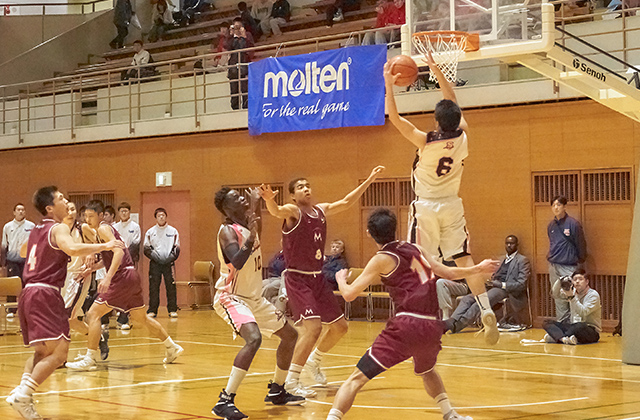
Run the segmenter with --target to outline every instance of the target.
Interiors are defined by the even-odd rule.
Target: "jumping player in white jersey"
[[[393,86],[399,75],[392,75],[390,64],[385,64],[384,73],[386,89],[386,106],[390,120],[403,136],[418,148],[417,154],[412,173],[412,186],[417,198],[411,203],[409,218],[409,241],[419,245],[432,255],[441,257],[445,261],[455,261],[457,266],[469,267],[474,265],[469,248],[469,236],[467,231],[462,200],[458,195],[463,169],[463,161],[468,155],[467,124],[457,103],[453,88],[429,53],[427,63],[432,73],[436,75],[438,82],[441,87],[444,99],[436,104],[435,113],[436,130],[427,133],[418,129],[410,122],[398,114],[393,91]],[[480,307],[485,340],[489,344],[496,344],[499,339],[496,318],[491,308],[485,287],[485,277],[479,274],[467,276],[466,280]]]
[[[440,407],[444,420],[472,420],[471,418],[459,415],[452,407],[441,379],[435,368],[438,353],[441,349],[442,323],[438,318],[438,304],[434,274],[447,279],[458,279],[475,274],[491,274],[500,266],[498,261],[486,260],[472,267],[446,267],[414,244],[395,240],[397,221],[396,217],[390,210],[381,208],[373,211],[368,220],[367,232],[376,241],[379,251],[367,264],[360,276],[351,283],[347,284],[347,269],[340,270],[335,276],[345,301],[351,301],[370,285],[381,278],[389,293],[397,311],[396,315],[389,320],[385,328],[358,362],[356,369],[338,391],[327,420],[340,420],[352,405],[357,393],[367,382],[386,370],[412,357],[416,375],[421,377],[426,391]]]
[[[250,191],[249,201],[237,191],[224,186],[215,194],[215,206],[227,218],[219,230],[217,237],[218,258],[221,264],[220,277],[216,284],[217,292],[214,299],[214,308],[217,314],[230,325],[234,333],[234,338],[239,334],[245,341],[245,345],[236,356],[227,385],[220,394],[218,403],[212,408],[212,413],[228,420],[238,420],[248,417],[236,408],[235,401],[236,393],[249,368],[261,344],[262,335],[270,336],[275,334],[281,340],[276,353],[277,362],[273,380],[268,384],[269,392],[263,401],[276,405],[298,405],[305,402],[305,398],[288,393],[284,387],[297,339],[297,330],[287,322],[285,316],[262,296],[262,258],[260,244],[260,197],[256,189]]]

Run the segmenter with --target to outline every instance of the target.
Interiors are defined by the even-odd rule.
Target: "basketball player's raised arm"
[[[429,265],[432,269],[434,274],[442,278],[450,280],[458,280],[466,278],[469,276],[481,274],[490,275],[494,273],[500,266],[500,261],[488,259],[486,259],[475,265],[470,267],[451,267],[443,265],[430,255],[423,251],[423,256],[427,261]]]
[[[267,209],[271,215],[277,218],[284,219],[293,219],[297,220],[298,216],[298,210],[296,206],[292,204],[287,204],[280,206],[275,202],[275,198],[278,192],[272,190],[270,185],[261,184],[258,188],[259,188],[259,194],[265,201]]]
[[[70,235],[70,229],[66,224],[60,223],[52,229],[52,239],[54,240],[57,247],[70,256],[84,256],[100,252],[104,250],[119,249],[124,248],[124,242],[112,240],[103,244],[92,244],[76,243]]]
[[[359,294],[363,291],[371,284],[375,282],[380,278],[381,274],[385,274],[391,272],[396,266],[396,261],[388,255],[380,254],[376,254],[367,264],[362,273],[350,284],[347,283],[348,269],[342,269],[336,273],[336,280],[340,291],[345,301],[350,302],[357,298]]]
[[[444,75],[441,70],[437,65],[434,60],[431,53],[429,52],[426,60],[425,60],[429,67],[431,72],[435,75],[442,92],[443,98],[444,99],[450,100],[458,104],[454,89],[452,85],[449,81]],[[458,127],[464,131],[468,131],[468,126],[463,116],[461,116],[461,120]]]
[[[346,210],[355,204],[369,186],[379,175],[385,168],[384,166],[376,166],[366,180],[342,199],[332,203],[324,203],[318,204],[327,216],[330,215],[339,213]]]
[[[231,263],[236,270],[241,270],[251,254],[256,236],[256,232],[255,221],[253,221],[253,229],[251,223],[249,228],[251,232],[250,236],[242,247],[239,244],[237,235],[234,229],[228,225],[224,226],[220,234],[220,243],[225,259]]]
[[[394,83],[400,75],[393,75],[391,72],[391,68],[387,62],[384,67],[384,75],[386,91],[385,103],[390,122],[398,129],[403,136],[421,150],[426,144],[426,133],[420,130],[414,125],[406,119],[400,116],[398,112],[393,89]]]

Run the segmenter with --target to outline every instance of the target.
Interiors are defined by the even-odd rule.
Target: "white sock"
[[[317,347],[311,354],[308,359],[308,360],[316,363],[316,364],[320,365],[323,357],[326,353],[319,351]]]
[[[286,379],[286,382],[299,382],[300,375],[303,367],[299,365],[291,363]]]
[[[31,373],[23,373],[21,380],[20,385],[21,386],[26,384],[27,380],[31,378]]]
[[[273,382],[279,385],[283,385],[284,384],[287,377],[288,371],[286,370],[281,369],[277,366],[276,366],[274,375],[273,380]]]
[[[328,420],[341,420],[343,415],[343,414],[340,410],[332,408],[329,413],[327,419]]]
[[[164,344],[166,348],[171,348],[176,346],[176,343],[171,339],[173,338],[169,337],[167,339],[163,341],[163,345]]]
[[[95,361],[100,360],[101,360],[100,354],[99,350],[87,349],[87,353],[86,355]]]
[[[445,416],[450,412],[453,410],[453,409],[446,393],[441,393],[434,398],[436,402],[440,408],[444,416]]]
[[[225,392],[228,394],[236,394],[239,387],[242,381],[246,375],[247,371],[239,368],[233,365],[227,385],[225,388]]]
[[[20,385],[17,391],[18,394],[23,396],[30,397],[31,397],[34,392],[38,390],[39,384],[30,377],[26,379],[25,379],[23,384]]]
[[[487,311],[492,311],[488,296],[486,292],[483,293],[477,296],[475,296],[475,299],[478,304],[480,308],[482,313],[486,312]]]

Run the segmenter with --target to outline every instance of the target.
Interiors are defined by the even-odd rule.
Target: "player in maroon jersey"
[[[447,267],[436,261],[431,255],[425,254],[414,244],[395,240],[397,222],[396,217],[389,209],[377,209],[370,215],[367,226],[369,235],[376,241],[379,251],[367,264],[362,274],[349,285],[346,280],[348,275],[346,268],[337,273],[336,279],[345,301],[351,301],[370,285],[381,278],[396,308],[396,315],[389,320],[385,328],[357,364],[356,370],[340,388],[326,420],[339,420],[351,407],[358,391],[370,380],[391,367],[413,357],[415,373],[422,378],[427,393],[436,400],[442,412],[444,420],[471,420],[470,417],[461,416],[452,408],[441,379],[435,369],[437,355],[441,349],[442,321],[438,319],[438,305],[434,275],[449,279],[458,279],[477,274],[492,274],[499,266],[499,261],[485,260],[473,267]]]
[[[61,222],[68,214],[67,201],[56,186],[42,187],[34,194],[33,203],[36,208],[44,217],[30,234],[27,246],[27,260],[22,278],[23,290],[19,300],[19,315],[24,344],[34,348],[34,355],[27,360],[20,385],[13,390],[6,401],[26,419],[41,419],[33,404],[32,395],[43,381],[65,362],[69,347],[69,325],[67,312],[60,291],[65,282],[67,271],[68,256],[82,256],[125,246],[121,241],[111,240],[102,244],[87,244],[77,243],[71,238],[69,226]]]
[[[278,206],[274,200],[276,194],[270,186],[260,185],[260,192],[271,215],[283,219],[283,251],[286,265],[285,282],[289,303],[295,323],[302,326],[287,378],[286,387],[287,391],[306,398],[315,396],[316,392],[302,386],[299,379],[304,364],[317,382],[323,385],[327,383],[326,377],[320,368],[322,358],[339,340],[347,331],[348,325],[329,284],[322,276],[322,270],[326,237],[326,216],[330,216],[346,210],[356,203],[367,188],[377,177],[384,170],[384,166],[376,166],[366,180],[342,199],[332,203],[323,203],[314,205],[309,182],[304,178],[295,179],[289,183],[289,191],[295,204]],[[329,325],[327,331],[318,343],[323,324]]]
[[[103,266],[107,269],[107,275],[98,283],[98,295],[87,313],[87,322],[89,327],[88,348],[86,355],[76,362],[66,363],[67,369],[81,371],[95,370],[100,359],[100,353],[98,349],[101,335],[101,327],[100,318],[107,313],[114,309],[129,313],[133,322],[146,327],[153,336],[163,341],[166,348],[166,356],[163,363],[172,363],[183,351],[182,347],[175,343],[160,324],[154,319],[146,315],[140,280],[128,248],[102,252],[102,261],[92,267],[97,270]],[[86,206],[85,215],[86,223],[96,231],[96,238],[100,243],[120,238],[119,234],[114,227],[103,221],[104,205],[101,200],[92,200]]]

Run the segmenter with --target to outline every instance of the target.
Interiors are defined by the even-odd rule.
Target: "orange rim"
[[[448,40],[452,40],[459,45],[466,39],[465,52],[475,51],[479,50],[479,34],[475,33],[470,33],[462,31],[425,31],[421,32],[415,33],[411,37],[421,39],[428,38],[430,42],[434,43],[438,40],[439,36]]]

